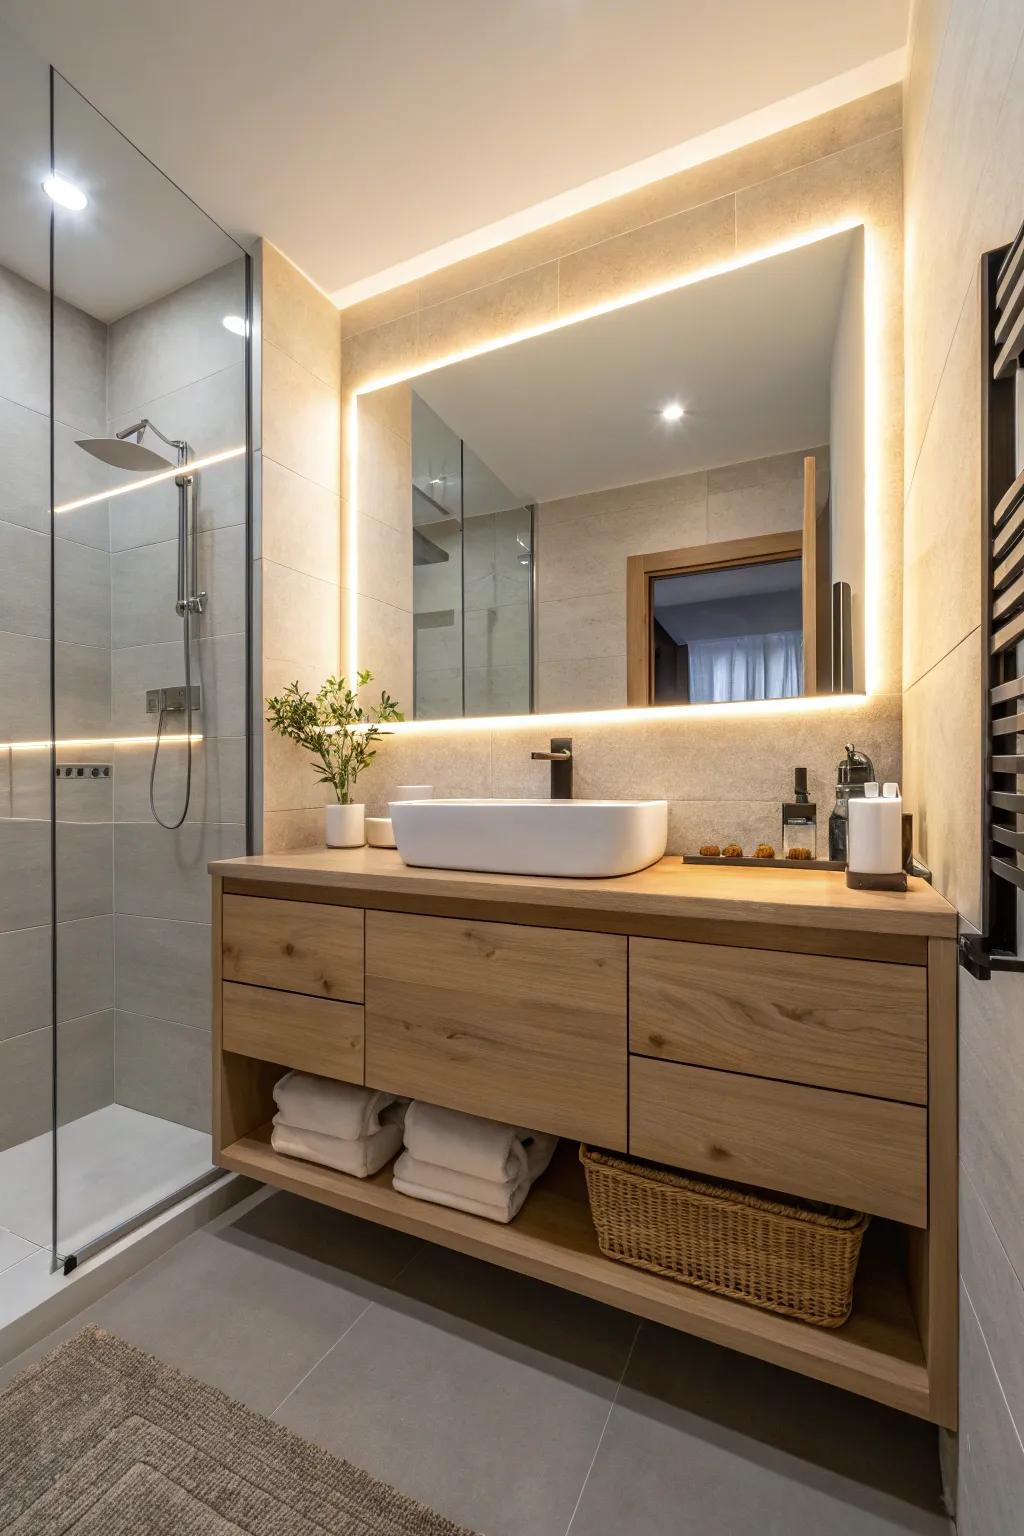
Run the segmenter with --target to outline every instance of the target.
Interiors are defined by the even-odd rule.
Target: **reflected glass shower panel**
[[[464,661],[463,648],[463,518],[462,444],[457,435],[414,392],[412,396],[412,553],[414,713],[416,718],[441,719],[463,714]]]

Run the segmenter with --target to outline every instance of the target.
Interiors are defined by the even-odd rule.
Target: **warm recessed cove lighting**
[[[72,211],[80,211],[87,206],[88,199],[85,193],[68,179],[54,171],[43,180],[42,188],[55,204]]]
[[[685,409],[679,402],[671,402],[662,408],[660,414],[663,421],[667,423],[674,423],[679,421],[685,414]]]
[[[243,317],[235,315],[228,315],[223,317],[222,323],[225,329],[233,334],[244,337],[247,333],[247,322]]]

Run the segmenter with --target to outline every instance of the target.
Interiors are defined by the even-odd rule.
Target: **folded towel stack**
[[[396,1155],[401,1146],[406,1102],[390,1094],[292,1070],[276,1083],[273,1095],[279,1111],[274,1117],[271,1144],[275,1151],[364,1178],[374,1174]]]
[[[507,1224],[518,1214],[534,1181],[546,1170],[556,1146],[558,1138],[416,1101],[409,1105],[405,1119],[405,1149],[395,1165],[393,1187],[401,1193]]]

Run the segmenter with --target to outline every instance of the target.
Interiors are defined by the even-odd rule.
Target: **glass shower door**
[[[248,283],[246,254],[60,77],[53,78],[53,166],[82,195],[75,206],[54,205],[53,260],[54,421],[53,605],[56,972],[57,1254],[66,1260],[210,1173],[210,948],[208,860],[246,853],[248,533],[247,451]]]

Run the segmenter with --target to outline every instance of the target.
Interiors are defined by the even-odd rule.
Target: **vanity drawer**
[[[923,1104],[927,1099],[927,969],[923,967],[660,940],[630,939],[630,1047],[635,1053],[667,1060]]]
[[[630,1066],[630,1153],[653,1161],[884,1216],[920,1228],[927,1224],[927,1112],[923,1107],[631,1056]]]
[[[355,1003],[363,1001],[363,948],[364,916],[361,909],[309,902],[225,894],[222,913],[223,979]]]
[[[450,1107],[624,1151],[626,1144],[627,1054],[626,989],[626,939],[621,936],[371,911],[366,914],[366,1083]]]
[[[363,1007],[238,983],[224,982],[222,996],[222,1049],[347,1082],[363,1083],[364,1034]]]

